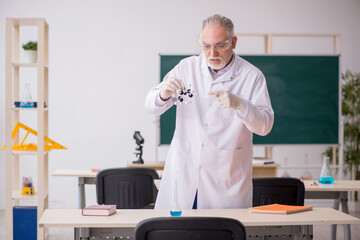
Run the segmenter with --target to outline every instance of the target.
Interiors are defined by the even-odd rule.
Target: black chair
[[[155,202],[157,194],[157,189],[154,183],[154,179],[159,179],[158,175],[154,169],[146,168],[134,168],[126,167],[124,168],[118,168],[106,169],[99,171],[96,177],[96,191],[98,204],[116,204],[118,209],[154,208],[150,204]]]
[[[286,178],[276,177],[274,178],[253,178],[253,207],[258,206],[272,204],[276,203],[280,204],[291,205],[304,206],[305,188],[303,182],[297,178]]]
[[[211,217],[160,217],[158,218],[153,218],[144,220],[138,223],[135,229],[135,240],[162,240],[166,239],[177,240],[246,240],[246,233],[245,228],[242,223],[237,220],[229,218]]]

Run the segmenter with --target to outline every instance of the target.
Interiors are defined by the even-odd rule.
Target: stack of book
[[[249,208],[251,213],[260,213],[279,214],[289,214],[299,212],[307,211],[312,210],[312,206],[298,206],[290,205],[276,204],[272,204],[270,205],[266,205],[255,207]]]
[[[87,216],[109,216],[115,213],[116,213],[116,205],[92,205],[82,209],[82,215]]]
[[[266,159],[262,160],[263,159],[253,159],[253,165],[263,165],[270,164],[274,163],[274,161]]]

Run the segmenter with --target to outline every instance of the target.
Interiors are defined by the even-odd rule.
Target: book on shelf
[[[253,159],[253,165],[262,165],[271,164],[275,162],[271,160],[261,159]]]
[[[87,216],[109,216],[115,213],[116,213],[116,205],[92,205],[82,209],[82,215]]]
[[[251,213],[259,213],[278,214],[289,214],[306,211],[312,210],[312,206],[296,206],[292,205],[274,204],[269,204],[271,205],[266,205],[255,207],[249,208]]]

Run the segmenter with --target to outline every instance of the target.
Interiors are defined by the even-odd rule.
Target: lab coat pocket
[[[184,139],[181,139],[175,136],[172,140],[171,145],[169,150],[169,154],[168,158],[171,163],[172,167],[177,171],[182,170],[185,168],[186,164],[190,159],[189,160],[190,145],[188,141]]]
[[[228,183],[236,182],[240,179],[245,175],[247,170],[244,164],[244,155],[243,150],[244,149],[241,148],[237,149],[223,149],[219,150],[219,164],[218,175],[219,179]]]

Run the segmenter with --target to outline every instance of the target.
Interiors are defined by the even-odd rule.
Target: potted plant
[[[32,41],[28,41],[27,43],[22,44],[22,48],[24,49],[24,62],[27,63],[36,63],[37,61],[37,42]]]
[[[343,82],[342,87],[342,113],[344,121],[344,132],[343,153],[345,166],[344,167],[344,174],[350,173],[350,178],[354,180],[360,180],[359,165],[360,167],[360,73],[354,73],[349,70],[345,71],[347,72],[340,74]],[[325,153],[332,159],[332,149],[328,148]],[[355,201],[357,201],[357,192],[355,192]]]

